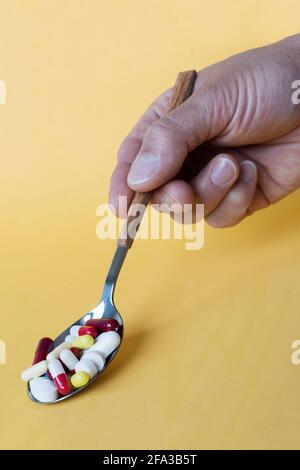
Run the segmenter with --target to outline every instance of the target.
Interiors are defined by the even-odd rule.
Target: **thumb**
[[[176,176],[189,152],[202,143],[215,137],[223,131],[229,121],[224,101],[224,94],[214,90],[209,90],[196,93],[175,110],[164,117],[157,120],[147,129],[139,152],[132,164],[128,174],[127,183],[134,191],[150,191],[162,185]]]

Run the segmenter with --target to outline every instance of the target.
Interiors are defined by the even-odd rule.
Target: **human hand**
[[[226,227],[235,225],[248,215],[281,199],[300,187],[300,108],[292,102],[292,82],[300,78],[300,35],[295,35],[272,45],[236,55],[198,72],[193,95],[174,111],[166,115],[167,106],[172,90],[166,91],[152,104],[123,142],[119,150],[118,161],[111,179],[110,200],[119,215],[118,196],[127,196],[130,203],[135,191],[153,191],[152,202],[169,204],[204,203],[206,222],[215,227]]]

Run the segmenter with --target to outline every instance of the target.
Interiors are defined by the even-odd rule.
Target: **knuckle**
[[[173,121],[168,117],[164,117],[154,122],[148,129],[145,135],[145,139],[148,141],[156,141],[165,142],[169,144],[171,143],[175,146],[187,152],[189,151],[189,147],[186,140],[184,136],[173,123]]]
[[[172,89],[168,89],[168,90],[164,92],[155,99],[151,106],[152,106],[153,109],[158,118],[161,118],[166,112],[166,108],[167,110],[169,100],[172,94]]]
[[[190,151],[188,141],[185,136],[183,131],[177,126],[173,118],[166,116],[154,122],[149,128],[146,134],[147,138],[154,139],[158,139],[163,140],[167,142],[172,142],[173,144],[187,153]]]
[[[173,127],[169,118],[167,117],[163,117],[157,120],[149,126],[147,133],[149,133],[156,134],[154,133],[168,134],[172,133],[174,131],[174,127]]]

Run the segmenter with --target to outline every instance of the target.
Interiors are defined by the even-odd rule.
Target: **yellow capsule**
[[[82,371],[80,371],[71,376],[71,382],[74,388],[79,388],[84,386],[90,381],[89,376],[86,372]]]
[[[92,336],[90,335],[83,335],[75,338],[72,342],[72,346],[81,349],[88,349],[94,344],[94,340]]]

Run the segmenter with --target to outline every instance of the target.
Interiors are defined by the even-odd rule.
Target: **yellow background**
[[[198,252],[187,252],[182,241],[136,241],[120,277],[115,300],[125,322],[126,336],[118,356],[102,377],[84,393],[57,406],[39,406],[28,401],[19,373],[31,363],[34,346],[41,335],[53,336],[96,304],[115,246],[114,241],[99,241],[96,237],[96,206],[106,201],[109,180],[119,143],[151,100],[174,82],[178,71],[205,66],[239,51],[270,43],[299,30],[300,0],[222,0],[217,1],[185,0],[0,0],[0,78],[7,83],[7,104],[0,107],[1,318],[0,337],[7,345],[7,364],[0,366],[0,448],[50,449],[133,448],[163,449],[299,448],[300,410],[300,368],[291,364],[291,342],[300,337],[299,292],[300,267],[299,192],[279,204],[250,218],[236,228],[218,231],[206,227],[204,249]]]

